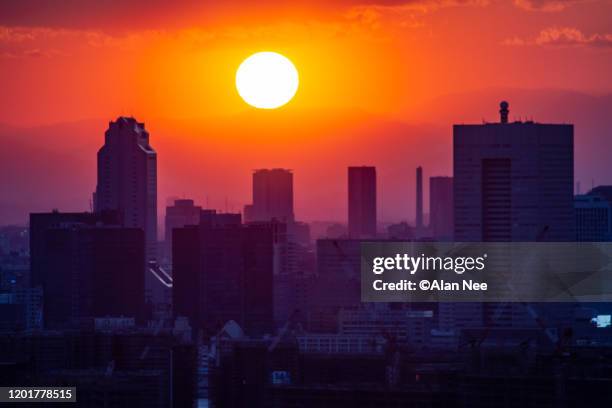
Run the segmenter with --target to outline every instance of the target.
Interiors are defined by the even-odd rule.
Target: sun
[[[292,62],[284,56],[275,52],[259,52],[250,56],[243,61],[236,72],[236,87],[240,96],[247,104],[260,109],[274,109],[283,106],[293,98],[297,91],[299,83],[298,71]]]

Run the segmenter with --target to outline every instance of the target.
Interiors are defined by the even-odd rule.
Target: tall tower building
[[[422,168],[420,165],[416,170],[416,218],[415,216],[416,222],[416,227],[417,233],[422,233],[423,229],[423,179]]]
[[[274,219],[281,222],[290,223],[294,221],[293,198],[293,174],[289,169],[260,169],[254,171],[252,181],[252,204],[245,206],[245,222],[264,221],[270,221]]]
[[[348,167],[348,213],[349,235],[352,238],[370,238],[376,236],[377,224],[376,193],[376,167],[361,166],[361,167]]]
[[[484,242],[575,241],[575,223],[573,203],[573,124],[539,124],[532,121],[509,123],[509,104],[505,101],[500,104],[500,122],[475,125],[453,125],[454,149],[454,240],[458,242]],[[440,311],[441,316],[448,311],[455,315],[451,319],[457,327],[468,325],[483,325],[522,326],[535,324],[522,305],[517,303],[504,306],[494,303],[466,303],[462,304],[446,304]],[[509,267],[500,265],[502,271]]]
[[[430,226],[433,238],[439,240],[452,240],[454,231],[454,221],[453,217],[454,211],[453,188],[453,177],[430,177]]]
[[[454,191],[455,241],[531,241],[537,240],[553,241],[571,241],[575,239],[573,200],[573,124],[541,124],[530,121],[508,123],[508,103],[503,101],[500,105],[501,123],[488,123],[476,125],[454,125]]]
[[[149,143],[149,134],[145,129],[144,123],[137,122],[134,118],[120,117],[114,122],[110,122],[109,127],[105,134],[105,142],[98,152],[97,183],[94,199],[94,207],[96,212],[107,210],[115,210],[119,212],[122,224],[126,227],[143,229],[145,238],[146,258],[148,262],[156,259],[157,235],[157,178],[156,153]],[[149,298],[153,290],[153,277],[149,274],[145,274],[146,290]]]

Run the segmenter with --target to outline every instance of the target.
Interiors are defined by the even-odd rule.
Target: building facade
[[[454,212],[453,177],[430,177],[430,228],[432,233],[432,237],[437,240],[452,240],[454,232]]]
[[[360,167],[348,167],[348,214],[349,236],[356,239],[363,238],[371,238],[376,236],[377,228],[377,206],[376,167],[371,167],[364,166]]]
[[[454,233],[456,241],[572,241],[575,237],[573,202],[573,125],[524,122],[507,123],[507,112],[500,123],[487,123],[479,125],[453,125],[454,151],[454,212],[455,224]]]
[[[99,150],[97,156],[97,182],[94,198],[94,208],[95,212],[114,210],[119,212],[122,225],[129,228],[141,228],[144,232],[146,247],[146,261],[153,261],[157,259],[157,155],[149,142],[149,134],[146,130],[144,124],[130,117],[120,117],[115,121],[109,123],[109,127],[105,134],[105,143]],[[153,293],[156,287],[155,278],[143,269],[145,276],[147,299],[153,301]]]
[[[62,222],[49,225],[44,231],[32,231],[32,236],[36,237],[38,246],[33,256],[33,263],[41,266],[37,273],[37,278],[43,290],[44,308],[44,328],[75,328],[92,325],[94,317],[119,316],[132,317],[142,322],[146,316],[144,288],[145,246],[144,232],[140,229],[108,225],[93,225],[76,222]]]
[[[612,241],[612,186],[598,186],[586,194],[574,196],[574,204],[576,220],[576,240],[583,242],[605,242]]]
[[[174,201],[173,205],[166,207],[164,240],[165,258],[168,264],[172,264],[172,233],[173,229],[183,227],[187,225],[196,225],[199,223],[201,207],[194,204],[194,200],[188,199],[178,199]]]
[[[230,319],[236,321],[249,335],[271,333],[273,329],[273,281],[274,259],[273,231],[270,226],[254,224],[242,225],[240,214],[216,214],[212,211],[204,211],[199,225],[175,229],[173,240],[173,293],[175,317],[181,316],[188,317],[193,328],[214,336]]]
[[[245,206],[245,222],[264,221],[276,220],[281,222],[290,223],[294,221],[293,196],[293,174],[290,170],[277,168],[278,169],[259,169],[254,171],[252,178],[252,204]]]

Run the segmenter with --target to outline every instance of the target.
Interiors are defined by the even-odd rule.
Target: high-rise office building
[[[55,211],[48,213],[31,213],[29,217],[29,236],[30,258],[30,287],[42,287],[44,293],[48,292],[46,288],[54,278],[48,271],[46,258],[47,250],[47,231],[52,228],[57,228],[62,225],[73,224],[80,224],[93,226],[98,225],[119,225],[119,214],[115,211],[105,211],[98,213],[90,213],[86,212],[78,213],[69,213]],[[45,303],[50,300],[49,296],[44,296]]]
[[[348,213],[349,235],[352,238],[371,238],[376,236],[377,228],[377,208],[376,201],[377,197],[376,180],[376,167],[361,166],[361,167],[348,167]]]
[[[573,124],[541,124],[530,121],[508,123],[508,102],[502,102],[500,111],[501,123],[488,123],[477,125],[454,125],[454,193],[455,241],[571,241],[575,239],[573,203]]]
[[[416,209],[415,222],[417,234],[422,234],[424,228],[423,219],[423,176],[422,167],[420,166],[416,168]]]
[[[145,250],[144,232],[137,228],[126,228],[117,226],[66,221],[44,225],[43,220],[54,218],[61,219],[60,213],[52,214],[32,214],[30,218],[36,221],[31,234],[36,240],[36,250],[32,256],[33,264],[39,265],[37,272],[37,279],[43,288],[44,310],[44,324],[46,328],[58,328],[75,327],[92,323],[94,317],[113,316],[130,316],[140,320],[145,314],[144,282]]]
[[[573,203],[573,124],[540,124],[532,121],[522,122],[508,122],[509,106],[505,101],[500,104],[500,122],[475,125],[453,125],[454,149],[454,240],[459,242],[570,241],[575,240],[575,223]],[[456,304],[440,304],[440,317],[442,321],[452,321],[455,328],[484,325],[513,326],[535,325],[535,322],[523,305],[517,303],[504,306],[494,303],[470,303]],[[499,265],[500,270],[510,270],[509,265]]]
[[[574,204],[576,220],[576,240],[584,242],[601,242],[612,241],[612,186],[597,186],[588,193],[583,195],[576,195],[574,199]]]
[[[170,265],[172,262],[172,233],[173,229],[183,227],[187,225],[195,225],[199,224],[201,208],[202,207],[194,205],[194,201],[190,199],[178,199],[174,201],[173,205],[166,207],[165,224],[165,240],[164,244],[165,252],[165,257]]]
[[[175,315],[188,317],[193,328],[213,335],[229,321],[234,320],[249,334],[273,333],[273,278],[274,262],[273,229],[267,224],[251,224],[243,225],[239,214],[216,214],[212,211],[204,211],[199,225],[173,229],[173,294]]]
[[[297,254],[304,253],[310,244],[310,229],[308,224],[295,221],[293,206],[293,174],[289,169],[261,169],[253,171],[252,180],[252,204],[245,206],[244,213],[245,222],[249,224],[256,224],[265,225],[271,228],[273,232],[274,262],[273,292],[274,296],[274,319],[277,326],[282,326],[297,308],[296,294],[301,280],[298,274]]]
[[[94,196],[94,208],[96,213],[106,210],[117,210],[120,214],[122,225],[126,227],[143,229],[145,236],[147,261],[154,261],[157,257],[157,156],[155,151],[149,143],[149,134],[145,129],[145,125],[130,117],[120,117],[115,121],[109,123],[109,127],[105,134],[105,142],[98,152],[97,177],[97,184]],[[145,281],[146,285],[147,298],[151,300],[156,283],[152,274],[146,273]]]
[[[289,169],[260,169],[254,171],[252,179],[252,204],[245,206],[245,222],[264,221],[276,220],[281,222],[290,223],[294,220],[293,199],[293,174]]]
[[[439,240],[452,240],[454,231],[454,220],[453,177],[430,177],[430,228],[434,239]]]

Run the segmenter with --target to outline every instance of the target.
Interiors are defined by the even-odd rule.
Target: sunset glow
[[[386,219],[414,212],[413,204],[403,189],[414,190],[412,178],[404,184],[399,177],[420,164],[433,174],[448,174],[452,166],[449,130],[452,124],[496,120],[499,100],[512,101],[511,120],[530,117],[537,121],[575,123],[577,127],[576,176],[584,185],[611,181],[606,149],[591,148],[610,134],[607,118],[607,96],[612,90],[609,72],[612,65],[610,14],[612,5],[609,1],[534,2],[468,1],[279,2],[157,2],[129,1],[121,13],[105,2],[83,1],[65,9],[49,5],[32,15],[39,2],[3,2],[0,13],[0,138],[27,152],[31,163],[56,160],[56,173],[30,167],[23,170],[39,188],[25,203],[34,203],[40,211],[56,207],[80,210],[90,207],[84,196],[94,182],[91,149],[97,149],[107,121],[126,114],[145,122],[161,152],[159,188],[160,200],[193,191],[197,202],[208,200],[211,206],[239,209],[248,201],[248,172],[259,167],[290,167],[296,172],[296,191],[311,191],[296,195],[296,211],[306,219],[340,218],[345,212],[345,202],[327,199],[343,193],[344,167],[355,163],[376,165],[386,190],[380,206]],[[237,68],[257,51],[273,51],[290,59],[300,75],[296,96],[279,109],[255,109],[244,101],[236,87]],[[25,220],[23,188],[5,176],[0,216]],[[0,154],[5,175],[14,173],[26,163],[6,147]],[[69,199],[48,189],[56,185],[74,195]],[[538,8],[542,3],[558,5]]]

